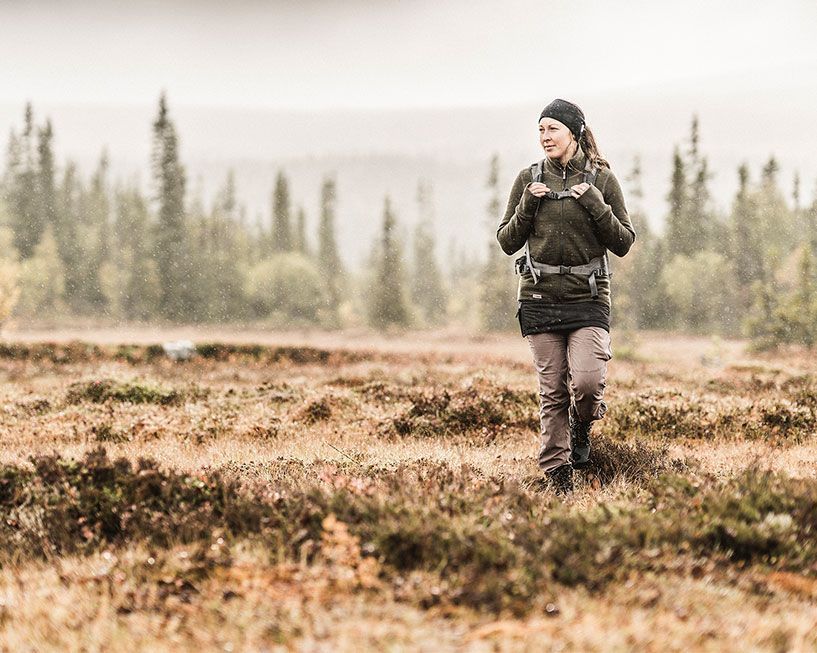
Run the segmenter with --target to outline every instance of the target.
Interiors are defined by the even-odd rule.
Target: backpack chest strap
[[[541,182],[544,178],[544,159],[530,166],[532,182]],[[598,168],[594,167],[588,162],[584,171],[584,182],[594,186],[598,172]],[[561,200],[566,199],[572,196],[570,188],[566,188],[560,191],[550,191],[543,196],[543,198],[555,200]]]

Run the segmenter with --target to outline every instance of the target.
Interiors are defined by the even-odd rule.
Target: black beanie
[[[577,105],[562,99],[555,99],[543,109],[539,119],[540,121],[545,117],[553,118],[564,124],[573,134],[577,140],[580,138],[585,119],[583,112]]]

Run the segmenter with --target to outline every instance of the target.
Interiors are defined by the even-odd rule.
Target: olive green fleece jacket
[[[609,251],[621,257],[627,254],[636,237],[627,212],[619,182],[609,168],[600,167],[594,184],[578,198],[556,200],[535,197],[528,188],[533,178],[529,167],[519,172],[513,185],[506,210],[497,230],[497,240],[506,254],[513,255],[524,247],[527,239],[532,260],[545,264],[570,266],[583,265]],[[537,284],[529,274],[520,275],[518,294],[519,300],[537,300],[549,303],[574,303],[592,300],[587,276],[572,274],[541,274]],[[586,158],[580,149],[566,166],[546,158],[543,182],[553,191],[564,190],[584,181]],[[598,301],[610,304],[610,283],[608,277],[598,277]]]

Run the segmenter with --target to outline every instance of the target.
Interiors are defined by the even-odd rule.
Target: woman
[[[579,106],[558,98],[546,106],[539,119],[539,138],[546,156],[541,162],[521,171],[514,182],[507,208],[496,235],[503,251],[511,255],[524,248],[525,254],[516,261],[520,275],[517,313],[522,333],[530,345],[539,383],[541,439],[538,461],[556,492],[566,494],[573,491],[573,470],[589,464],[591,422],[602,418],[607,407],[603,400],[607,363],[610,358],[610,287],[606,251],[625,256],[635,239],[619,183],[600,153]]]

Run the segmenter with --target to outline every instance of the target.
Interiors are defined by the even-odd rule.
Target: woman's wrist
[[[519,212],[523,217],[531,219],[533,218],[538,208],[540,198],[531,193],[530,188],[530,183],[525,188],[522,195],[519,206],[520,211]]]

